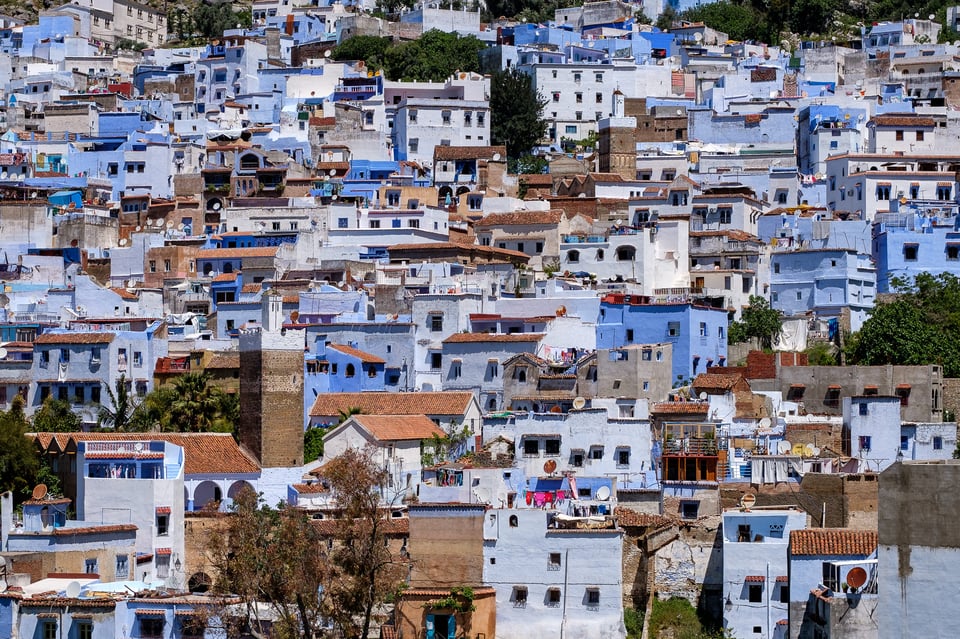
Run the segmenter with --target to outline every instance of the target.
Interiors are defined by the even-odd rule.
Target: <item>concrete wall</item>
[[[412,505],[409,509],[409,550],[413,568],[410,575],[410,586],[414,588],[423,587],[438,588],[481,584],[483,577],[483,538],[482,531],[485,506],[454,505],[433,507]]]

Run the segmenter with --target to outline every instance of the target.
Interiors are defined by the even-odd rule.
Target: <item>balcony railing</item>
[[[667,439],[664,443],[664,454],[671,455],[692,455],[713,456],[717,455],[717,448],[715,439],[711,438],[684,438],[682,439]]]

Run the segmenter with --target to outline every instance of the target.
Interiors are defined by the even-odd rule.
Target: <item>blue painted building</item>
[[[614,349],[633,344],[644,344],[670,342],[673,346],[673,361],[672,372],[674,384],[691,379],[712,365],[723,365],[727,355],[727,338],[728,314],[726,310],[688,303],[668,304],[651,304],[646,297],[618,294],[610,294],[601,299],[600,314],[597,324],[597,349]]]
[[[900,277],[910,281],[917,275],[924,272],[934,274],[949,273],[960,276],[960,218],[957,214],[957,205],[938,202],[936,207],[923,207],[915,206],[896,213],[878,215],[873,227],[873,255],[876,265],[877,290],[881,293],[891,292],[891,278]]]
[[[770,305],[788,317],[804,315],[812,312],[819,319],[839,318],[846,307],[850,313],[850,330],[855,331],[859,329],[876,301],[877,275],[869,256],[849,249],[826,249],[777,251],[771,255]]]

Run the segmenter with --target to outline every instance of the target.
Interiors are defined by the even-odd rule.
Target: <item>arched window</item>
[[[349,378],[354,377],[355,373],[355,368],[353,364],[351,363],[352,364],[347,364],[347,365],[345,369],[345,376]]]
[[[567,258],[569,263],[578,263],[580,259],[580,255],[579,251],[575,250],[570,250],[567,254]]]
[[[496,408],[496,398],[492,397],[488,400],[488,410],[495,410]]]
[[[603,249],[598,249],[596,253],[596,261],[600,262],[604,260],[604,256],[605,254]]]
[[[227,273],[228,274],[233,272],[233,266],[231,262],[225,262],[223,268],[223,273]]]
[[[635,248],[631,246],[622,246],[617,249],[616,253],[616,257],[617,261],[631,261],[635,259]]]
[[[213,271],[213,267],[211,263],[207,262],[203,264],[203,273],[205,276],[209,276],[212,272]]]
[[[518,516],[516,515],[511,515],[509,519],[509,526],[512,527],[518,527]]]

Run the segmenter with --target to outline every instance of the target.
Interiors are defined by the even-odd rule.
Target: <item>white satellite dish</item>
[[[138,225],[135,228],[135,232],[140,232],[142,229],[142,227]]]
[[[770,427],[772,423],[771,419],[768,417],[763,417],[759,422],[760,427],[765,429],[770,428]]]
[[[141,442],[137,442],[134,446],[135,451],[139,452],[142,451],[143,447],[143,445]]]
[[[127,242],[127,239],[125,238],[121,238],[118,242],[119,246],[122,246],[120,247],[126,246]]]
[[[599,488],[596,493],[596,499],[599,501],[605,501],[609,499],[611,495],[611,491],[609,487],[604,485]]]
[[[480,488],[473,490],[478,501],[486,504],[490,503],[491,493],[486,489]]]
[[[185,227],[185,225],[181,223],[179,224],[178,224],[177,228],[179,231],[183,231]]]
[[[4,180],[8,179],[8,174],[6,171],[2,171],[4,172],[0,173],[0,179]]]
[[[821,449],[818,447],[813,447],[813,456],[815,457],[819,457],[821,452]]]
[[[66,597],[72,599],[77,598],[80,594],[81,590],[81,586],[79,582],[75,581],[71,581],[66,587],[65,591]]]
[[[495,152],[492,157],[493,161],[500,161],[501,159],[501,155],[499,152]]]
[[[18,180],[19,178],[19,174],[15,172],[9,174],[11,175],[9,176],[11,180]]]
[[[173,221],[167,221],[166,224],[167,229],[172,229],[174,225]]]
[[[7,349],[0,347],[0,359],[4,359],[7,357],[8,353]]]
[[[700,400],[705,400],[708,398],[708,394],[704,391],[701,391],[698,396]]]
[[[814,455],[814,448],[812,444],[807,444],[804,448],[804,456],[811,457],[815,456]]]
[[[329,49],[324,52],[324,57],[327,58],[331,57],[331,50]]]
[[[337,172],[335,168],[331,168],[328,172],[329,175],[331,176],[335,176]]]
[[[582,397],[576,397],[573,401],[572,405],[574,409],[579,410],[583,409],[586,404],[586,400]]]
[[[790,453],[792,449],[792,446],[790,442],[785,440],[781,440],[777,445],[777,450],[778,454],[785,455]]]
[[[703,40],[703,34],[698,32],[694,34],[694,40],[699,43]]]

